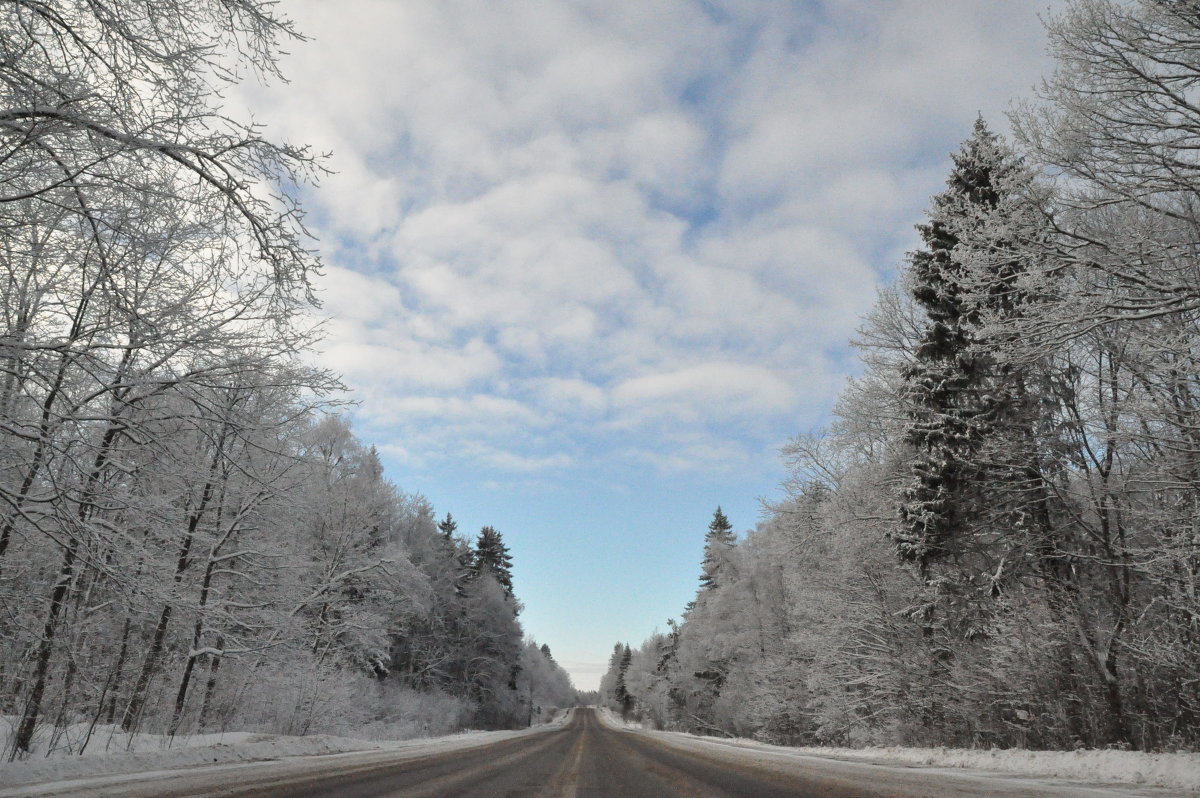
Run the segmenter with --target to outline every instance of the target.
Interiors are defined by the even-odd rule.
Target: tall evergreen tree
[[[702,590],[715,589],[720,583],[719,573],[728,553],[735,546],[736,538],[732,530],[732,526],[720,507],[718,506],[710,523],[706,534],[704,556],[700,581]]]
[[[928,318],[904,376],[909,422],[905,440],[913,448],[912,473],[900,507],[901,526],[893,535],[901,558],[917,565],[928,579],[934,562],[978,560],[980,554],[1012,543],[999,540],[1015,528],[1045,527],[1045,500],[1041,470],[1031,438],[1032,428],[1045,413],[1030,395],[1030,369],[1008,363],[997,355],[1004,342],[988,336],[989,325],[1012,319],[1028,300],[1021,282],[1026,260],[1016,239],[1045,228],[1031,211],[1027,194],[1032,178],[1019,156],[979,119],[958,153],[945,190],[934,197],[927,223],[918,227],[925,246],[910,255],[908,278],[912,295]],[[993,566],[986,555],[973,568]]]
[[[448,565],[452,562],[448,569],[453,575],[453,579],[457,593],[462,596],[466,583],[471,580],[474,572],[474,551],[468,543],[455,536],[458,525],[448,511],[445,518],[436,525],[440,535],[438,540],[443,558]]]
[[[633,708],[634,700],[628,689],[626,679],[632,660],[632,652],[630,647],[627,643],[620,652],[620,656],[614,692],[614,698],[620,708],[623,718],[627,718]]]
[[[506,594],[511,597],[513,593],[512,572],[512,560],[509,550],[498,531],[490,526],[485,526],[481,530],[476,543],[473,566],[477,575],[486,571],[491,573],[505,590]]]

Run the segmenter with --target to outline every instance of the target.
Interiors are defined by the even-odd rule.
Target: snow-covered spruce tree
[[[702,590],[714,589],[720,585],[721,579],[719,575],[723,563],[736,543],[736,537],[732,530],[732,526],[720,507],[718,506],[710,523],[705,538],[704,556],[700,581]]]
[[[737,540],[727,517],[718,506],[706,531],[703,561],[696,597],[685,607],[672,655],[679,667],[669,695],[672,702],[672,714],[682,727],[690,731],[723,732],[715,722],[713,710],[738,653],[738,641],[728,634],[734,616],[743,609],[738,603],[742,592],[733,590],[739,580]]]
[[[1050,526],[1049,494],[1045,482],[1048,463],[1039,451],[1039,437],[1048,434],[1052,408],[1043,397],[1045,376],[1039,364],[1017,363],[1008,357],[1004,326],[1025,311],[1030,299],[1024,279],[1031,255],[1026,243],[1047,228],[1033,196],[1033,177],[1021,158],[980,120],[957,154],[946,190],[934,197],[927,223],[918,227],[925,247],[911,254],[906,280],[913,296],[928,318],[904,375],[904,403],[909,419],[905,437],[912,449],[911,478],[902,498],[899,527],[893,534],[901,558],[916,565],[926,580],[935,579],[934,564],[944,562],[968,578],[987,577],[983,587],[997,594],[1022,559],[1009,556],[1015,550],[1046,549]]]
[[[631,649],[627,643],[623,649],[618,666],[614,690],[614,700],[623,718],[627,719],[634,706],[634,697],[628,689],[627,681],[632,655]]]
[[[612,709],[619,709],[617,693],[618,679],[621,669],[621,663],[626,645],[622,643],[616,643],[610,656],[607,668],[601,679],[599,690],[601,703]]]
[[[485,526],[481,530],[476,542],[474,561],[476,575],[486,572],[490,573],[505,590],[510,598],[513,594],[512,571],[512,558],[501,534],[492,526]]]
[[[1015,340],[1024,318],[1045,312],[1042,295],[1054,273],[1039,267],[1050,230],[1040,189],[1022,158],[980,120],[957,154],[945,191],[934,196],[927,223],[918,227],[925,246],[910,256],[906,286],[926,317],[909,364],[902,369],[904,408],[909,420],[903,437],[910,450],[909,476],[900,496],[900,523],[892,534],[902,560],[913,564],[928,587],[910,612],[922,629],[927,666],[921,681],[932,686],[977,682],[991,656],[986,643],[1019,607],[1029,608],[1028,585],[1039,582],[1053,608],[1050,623],[1069,624],[1072,573],[1061,537],[1066,531],[1055,482],[1062,474],[1058,418],[1062,380],[1055,380],[1045,352],[1032,355]],[[947,699],[914,704],[909,734],[930,739],[966,740],[978,729],[1003,729],[1002,717],[1024,701],[1021,695],[981,690],[974,693],[946,692]],[[1064,651],[1062,672],[1045,675],[1070,694],[1074,664]]]

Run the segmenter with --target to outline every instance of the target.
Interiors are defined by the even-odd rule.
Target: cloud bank
[[[900,258],[921,203],[943,178],[947,152],[981,109],[996,116],[1017,89],[1033,84],[1042,67],[1035,3],[982,0],[775,2],[484,0],[302,0],[287,7],[313,42],[297,45],[285,68],[292,84],[254,98],[272,128],[333,153],[333,174],[308,202],[330,267],[321,285],[326,310],[333,318],[326,354],[363,399],[359,420],[406,452],[412,468],[483,456],[492,468],[524,474],[598,460],[617,469],[636,461],[699,469],[742,467],[787,435],[819,421],[847,370],[845,346],[877,283]]]

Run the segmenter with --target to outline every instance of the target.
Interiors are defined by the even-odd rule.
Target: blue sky
[[[329,151],[332,173],[306,201],[327,269],[319,284],[329,331],[320,357],[354,389],[356,432],[381,450],[390,479],[455,515],[463,532],[493,524],[511,545],[526,631],[551,647],[582,687],[592,687],[615,641],[638,642],[679,612],[695,590],[705,526],[719,503],[741,531],[757,521],[760,497],[775,497],[784,474],[777,452],[790,436],[822,426],[854,360],[846,345],[864,312],[915,241],[912,227],[946,176],[948,158],[980,112],[1004,131],[1003,111],[1048,69],[1036,0],[572,0],[286,0],[282,7],[313,40],[292,46],[283,66],[289,85],[243,89],[240,97],[275,136]]]

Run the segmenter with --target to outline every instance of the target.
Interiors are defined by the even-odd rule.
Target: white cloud
[[[503,362],[485,342],[475,338],[454,346],[422,340],[409,336],[401,324],[373,327],[370,323],[348,318],[333,321],[328,325],[329,337],[323,348],[327,363],[364,388],[382,387],[409,392],[422,389],[463,390],[500,372]]]
[[[561,414],[577,417],[587,417],[605,413],[610,403],[606,392],[594,384],[577,378],[568,378],[550,377],[530,381],[529,386],[533,395],[539,397],[546,407]]]
[[[572,459],[565,454],[561,453],[541,457],[529,456],[524,456],[505,451],[490,451],[486,450],[481,453],[480,460],[486,465],[494,467],[506,472],[533,473],[566,468],[572,464]]]
[[[403,307],[403,298],[398,288],[389,280],[376,278],[334,265],[326,265],[324,278],[320,282],[320,299],[330,314],[337,319],[372,322],[381,319]]]
[[[760,467],[751,460],[758,453],[750,448],[733,441],[684,435],[681,439],[671,436],[659,442],[658,446],[649,445],[630,448],[621,454],[627,462],[648,466],[658,473],[673,475],[693,473],[699,470],[709,474],[726,475]]]
[[[468,420],[489,424],[516,423],[523,425],[538,425],[539,416],[528,407],[514,400],[483,394],[476,395],[440,397],[434,396],[394,396],[378,397],[362,412],[377,422],[380,416],[396,418],[410,418],[419,420],[434,419],[450,422]]]
[[[291,0],[286,7],[315,41],[295,46],[284,68],[292,83],[266,93],[245,92],[273,131],[333,151],[332,174],[309,203],[331,267],[322,285],[331,323],[325,358],[361,392],[363,420],[408,464],[465,459],[518,475],[568,469],[581,462],[637,463],[675,472],[690,463],[746,462],[788,433],[816,424],[841,385],[845,346],[880,281],[912,240],[912,226],[949,165],[945,156],[981,110],[1001,129],[1004,105],[1042,72],[1037,0],[998,3],[988,0],[784,3],[732,0],[709,5],[675,0],[563,3],[552,0],[342,0]]]
[[[668,414],[677,417],[682,413],[697,419],[710,418],[716,413],[745,414],[785,410],[793,405],[795,391],[790,384],[767,367],[730,363],[712,362],[672,371],[633,378],[618,385],[613,392],[614,400],[620,405],[636,407],[644,412]],[[700,415],[700,408],[705,408],[705,416]]]

